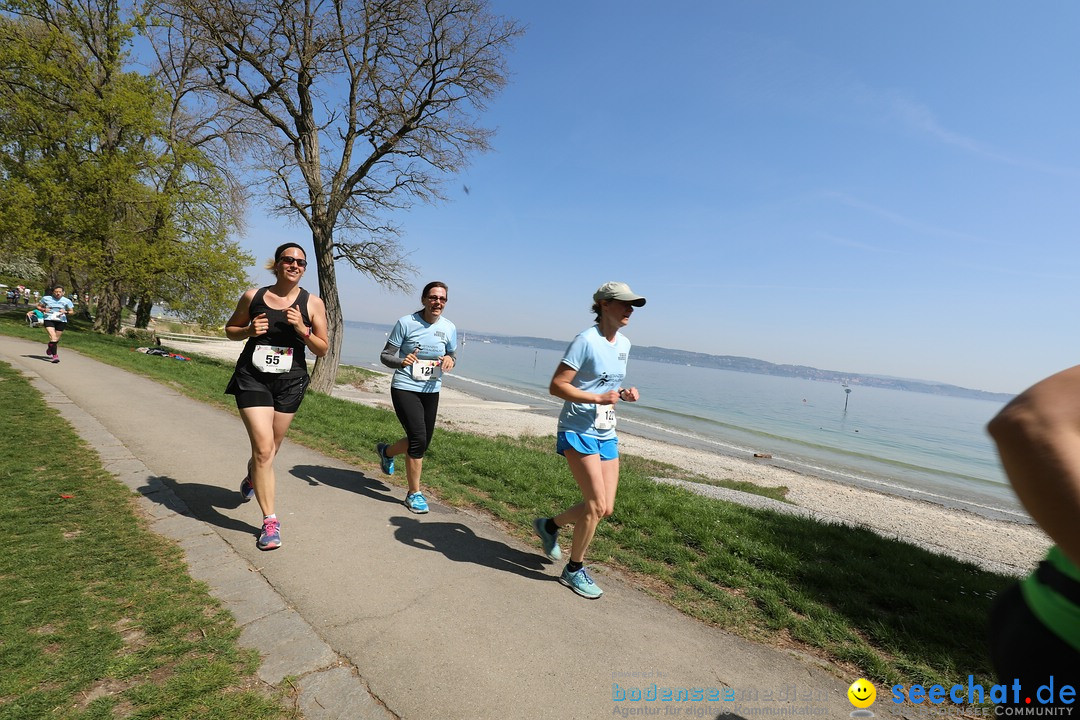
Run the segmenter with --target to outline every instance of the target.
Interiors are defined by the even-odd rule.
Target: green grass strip
[[[257,653],[237,648],[235,620],[187,572],[179,548],[146,529],[132,503],[133,494],[102,468],[98,457],[20,374],[0,363],[0,437],[8,439],[0,445],[0,517],[4,517],[4,552],[0,553],[0,720],[39,720],[43,718],[213,718],[242,720],[291,717],[279,699],[256,690]]]

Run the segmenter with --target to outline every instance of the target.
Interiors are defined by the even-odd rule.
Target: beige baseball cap
[[[631,288],[626,283],[613,281],[603,284],[594,294],[594,301],[611,300],[618,300],[627,302],[636,307],[640,307],[646,305],[646,298],[632,292]]]

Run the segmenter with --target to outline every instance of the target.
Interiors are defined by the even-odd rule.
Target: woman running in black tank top
[[[298,286],[306,268],[306,254],[298,244],[286,243],[276,249],[274,260],[266,265],[278,278],[272,286],[245,291],[224,330],[231,340],[247,340],[225,393],[234,395],[249,438],[251,449],[247,475],[241,483],[240,491],[244,502],[255,496],[263,513],[262,529],[257,544],[261,550],[270,550],[281,546],[280,527],[275,510],[275,481],[273,461],[301,402],[309,380],[305,356],[308,350],[316,357],[323,357],[329,348],[325,307],[321,299]]]

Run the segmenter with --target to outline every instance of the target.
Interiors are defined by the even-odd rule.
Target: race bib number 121
[[[413,379],[420,382],[439,379],[442,375],[441,360],[435,359],[433,360],[417,360],[411,367],[411,374]]]

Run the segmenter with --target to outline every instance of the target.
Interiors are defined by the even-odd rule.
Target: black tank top
[[[249,317],[254,318],[265,312],[269,325],[268,332],[262,335],[249,338],[237,362],[237,368],[243,367],[248,370],[256,373],[270,375],[257,370],[252,363],[252,356],[257,346],[268,346],[291,347],[293,351],[293,362],[292,369],[285,373],[275,373],[274,377],[295,377],[307,374],[306,359],[306,347],[304,340],[287,320],[286,311],[272,308],[265,303],[264,296],[270,287],[262,287],[253,296],[249,309]],[[307,308],[309,293],[301,287],[293,306],[300,310],[304,324],[310,327],[311,323]]]

